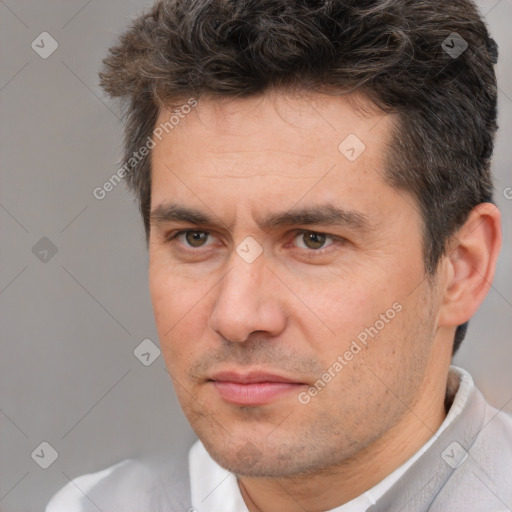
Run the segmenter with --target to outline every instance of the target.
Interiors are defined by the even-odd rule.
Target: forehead
[[[384,202],[383,189],[390,189],[385,179],[385,159],[394,118],[377,110],[363,96],[293,95],[273,93],[256,97],[233,99],[200,99],[194,108],[186,108],[170,123],[171,110],[162,110],[156,124],[161,133],[152,152],[152,209],[177,198],[183,206],[204,207],[242,212],[247,203],[247,210],[283,211],[297,205],[328,203],[353,210],[367,202],[369,206],[379,194]]]
[[[378,144],[380,139],[388,133],[394,117],[379,110],[362,94],[331,95],[315,93],[288,93],[273,91],[266,94],[244,98],[213,98],[207,96],[195,101],[195,107],[189,108],[191,101],[175,104],[172,109],[160,109],[155,129],[160,131],[159,140],[201,137],[200,147],[206,150],[214,151],[222,145],[223,152],[242,150],[261,149],[284,151],[289,150],[300,157],[313,157],[322,151],[324,144],[337,147],[345,135],[354,134],[370,145]],[[158,143],[154,153],[159,154],[166,146]],[[315,149],[308,153],[299,149],[310,150]],[[187,144],[192,144],[192,140],[187,140]]]

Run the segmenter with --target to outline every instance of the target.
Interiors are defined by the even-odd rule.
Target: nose
[[[251,263],[247,263],[234,254],[235,263],[216,288],[217,294],[209,321],[210,329],[227,341],[234,342],[243,342],[254,332],[265,333],[266,336],[276,336],[282,332],[286,324],[286,317],[285,310],[276,292],[279,288],[279,282],[268,268],[263,255]]]

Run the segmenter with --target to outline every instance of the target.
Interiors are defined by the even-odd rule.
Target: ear
[[[439,326],[451,327],[461,325],[471,318],[483,301],[491,286],[494,277],[497,260],[502,241],[501,224],[501,216],[497,207],[489,203],[483,203],[476,206],[470,213],[465,223],[450,240],[446,261],[446,280],[443,300],[439,312]]]

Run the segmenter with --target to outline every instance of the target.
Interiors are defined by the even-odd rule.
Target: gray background
[[[193,438],[176,400],[161,357],[146,367],[134,356],[133,351],[145,338],[157,342],[147,284],[147,259],[142,226],[134,201],[120,184],[100,202],[91,195],[94,188],[102,185],[118,168],[121,134],[118,106],[106,101],[97,84],[97,72],[109,46],[131,18],[151,3],[138,0],[0,0],[0,140],[2,175],[0,194],[0,224],[2,236],[2,262],[0,278],[1,327],[0,388],[0,511],[40,511],[53,493],[72,478],[107,466],[129,456],[166,445],[175,450]],[[512,201],[505,198],[504,190],[512,185],[510,139],[512,131],[512,89],[510,21],[512,17],[512,0],[491,0],[478,2],[500,47],[500,62],[498,66],[500,127],[494,162],[496,198],[502,210],[505,243],[493,288],[471,325],[467,338],[455,362],[472,373],[476,382],[493,405],[512,412],[512,346],[510,342],[512,299],[511,247]],[[42,59],[30,46],[41,32],[49,32],[60,46],[48,59]],[[45,440],[57,450],[59,457],[47,470],[39,467],[30,455]],[[58,248],[55,255],[49,252],[44,260],[45,242],[38,242],[45,236]]]

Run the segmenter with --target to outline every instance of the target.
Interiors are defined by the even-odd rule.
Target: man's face
[[[392,189],[384,179],[386,148],[393,121],[389,115],[356,113],[347,98],[314,95],[307,99],[278,94],[219,102],[205,99],[159,142],[152,152],[152,221],[150,239],[150,290],[163,354],[184,413],[209,452],[221,465],[242,476],[293,476],[340,464],[384,435],[417,405],[431,365],[439,297],[425,276],[422,247],[422,221],[412,195]],[[182,216],[184,209],[200,211],[205,219]],[[168,120],[171,114],[163,111],[156,126]]]

